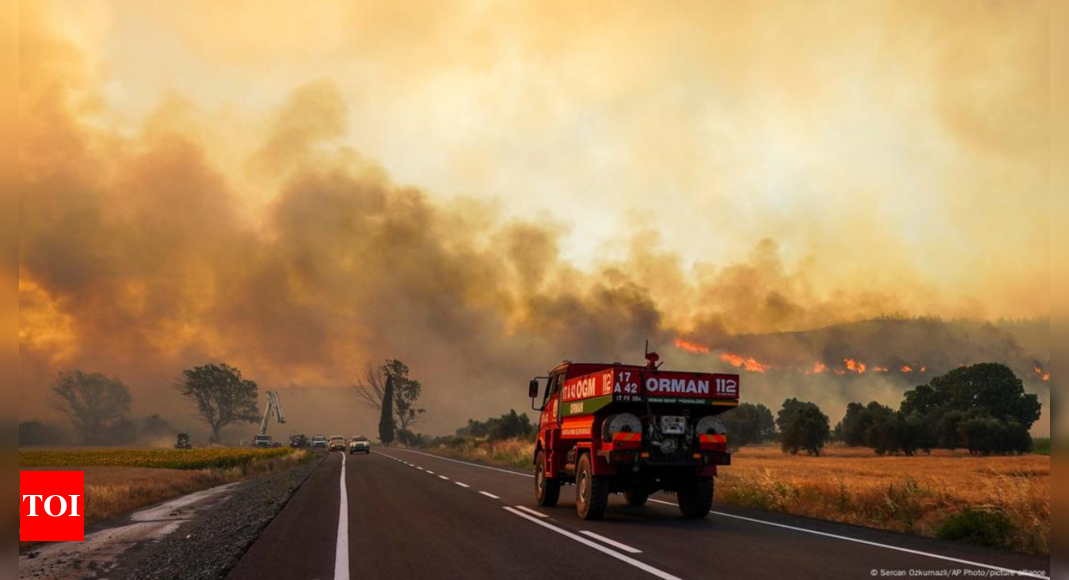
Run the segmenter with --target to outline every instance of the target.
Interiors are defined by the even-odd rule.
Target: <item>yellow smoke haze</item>
[[[44,414],[45,394],[58,369],[80,368],[119,376],[135,390],[135,410],[175,413],[173,384],[180,368],[224,360],[266,386],[340,386],[352,383],[365,362],[400,357],[426,383],[427,429],[445,432],[467,418],[524,406],[524,381],[564,358],[636,360],[647,337],[666,347],[678,333],[711,340],[733,335],[804,330],[891,314],[984,319],[1050,317],[1049,8],[1046,2],[964,2],[585,3],[381,2],[33,2],[20,5],[18,121],[20,417]]]

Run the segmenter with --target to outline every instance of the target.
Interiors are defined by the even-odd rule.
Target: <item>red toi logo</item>
[[[21,471],[20,476],[20,541],[84,541],[84,472],[42,471]]]

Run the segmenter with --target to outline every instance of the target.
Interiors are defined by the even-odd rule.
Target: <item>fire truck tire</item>
[[[604,477],[595,476],[593,472],[590,454],[586,453],[580,459],[576,473],[576,507],[579,517],[584,520],[599,520],[603,518],[607,508],[609,496],[609,481]]]
[[[649,496],[647,492],[634,488],[630,488],[624,491],[624,498],[628,506],[637,507],[643,506],[647,503]]]
[[[540,507],[554,507],[558,504],[561,488],[561,484],[560,480],[546,477],[545,470],[545,453],[541,451],[537,454],[535,470],[535,489],[536,501]]]
[[[706,517],[711,510],[714,492],[714,486],[713,479],[709,477],[695,477],[683,485],[677,492],[677,497],[680,509],[684,518],[689,519],[701,519]]]

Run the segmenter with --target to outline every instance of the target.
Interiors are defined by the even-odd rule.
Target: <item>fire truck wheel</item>
[[[545,468],[545,453],[541,451],[537,454],[535,470],[535,488],[536,500],[539,506],[546,507],[554,507],[558,504],[561,488],[561,482],[557,479],[553,479],[546,477]]]
[[[584,520],[599,520],[603,518],[608,504],[609,492],[609,481],[604,477],[594,476],[589,453],[583,455],[579,461],[576,478],[576,506],[579,517]]]
[[[639,507],[643,506],[647,503],[649,496],[647,492],[634,488],[630,488],[624,491],[624,497],[627,505],[634,507]]]
[[[680,488],[677,493],[677,497],[680,509],[684,517],[688,519],[701,519],[706,517],[711,510],[714,492],[714,486],[713,479],[709,477],[695,477]]]

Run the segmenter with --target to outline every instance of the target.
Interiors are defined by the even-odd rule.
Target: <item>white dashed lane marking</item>
[[[642,551],[627,545],[600,535],[590,531],[581,531],[582,534],[600,541],[628,553],[635,554],[640,554]]]
[[[517,505],[515,508],[522,511],[537,517],[542,518],[549,518],[549,516],[545,514],[529,508],[522,506]]]

